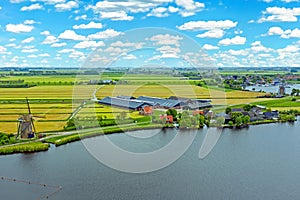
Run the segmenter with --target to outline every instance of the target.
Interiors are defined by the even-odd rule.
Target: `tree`
[[[216,120],[217,126],[222,126],[224,124],[225,120],[225,118],[223,117],[218,117]]]
[[[167,110],[166,114],[168,115],[172,115],[174,119],[177,115],[177,111],[174,109],[170,109],[168,110]]]
[[[205,122],[205,117],[203,115],[199,115],[198,120],[199,118],[199,126],[202,127],[204,126]]]
[[[228,124],[228,125],[232,127],[234,125],[233,121],[229,121]]]
[[[236,126],[239,127],[243,124],[243,120],[242,116],[238,116],[235,121],[236,122]]]
[[[232,114],[231,112],[231,117],[234,123],[238,123],[236,121],[237,118],[242,116],[244,115],[240,112],[233,112]]]
[[[250,121],[250,116],[247,115],[243,117],[243,124],[248,124]]]
[[[225,111],[226,114],[228,114],[233,110],[229,107],[227,107]]]
[[[250,104],[247,104],[242,108],[246,111],[250,111],[252,107]]]
[[[181,128],[184,128],[191,127],[192,123],[191,117],[189,113],[186,111],[184,111],[181,116],[180,124],[179,122]]]

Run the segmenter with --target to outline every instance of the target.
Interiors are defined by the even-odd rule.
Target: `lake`
[[[279,86],[266,86],[262,85],[262,86],[255,85],[253,86],[248,86],[244,89],[251,91],[253,91],[253,88],[255,88],[255,91],[263,91],[269,93],[278,93],[279,89]],[[289,85],[288,89],[287,87],[286,90],[286,94],[291,94],[293,88],[298,89],[300,89],[300,84],[292,84],[294,85]]]
[[[52,146],[49,151],[40,153],[0,156],[0,176],[2,176],[48,184],[62,187],[63,189],[48,198],[54,200],[81,200],[85,199],[92,200],[106,199],[127,200],[156,199],[173,200],[224,199],[237,200],[270,199],[274,200],[289,199],[300,199],[300,122],[292,124],[287,123],[252,126],[247,129],[237,130],[225,129],[216,145],[208,156],[201,161],[198,157],[199,150],[207,130],[201,130],[196,134],[193,142],[186,152],[174,163],[158,171],[147,173],[136,174],[121,172],[110,168],[100,162],[91,155],[85,147],[86,144],[95,145],[99,144],[104,137],[89,138],[85,140],[85,145],[80,141],[56,148]],[[147,139],[155,130],[132,132],[136,135],[146,136],[139,138],[124,134],[115,134],[107,136],[111,141],[121,147],[134,152],[146,152],[159,149],[167,144],[174,138],[176,130],[168,130],[160,132]],[[0,180],[0,191],[1,199],[37,199],[41,196],[53,192],[53,188],[4,180]],[[193,131],[181,133],[183,139],[190,137]]]

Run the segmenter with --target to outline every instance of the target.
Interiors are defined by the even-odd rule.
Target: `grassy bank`
[[[50,145],[46,143],[38,142],[31,142],[33,143],[20,144],[12,146],[0,147],[0,155],[8,154],[19,153],[29,153],[43,151],[49,150],[48,149]]]
[[[87,133],[79,134],[75,134],[64,136],[59,136],[51,138],[45,140],[45,142],[54,144],[57,146],[63,145],[68,143],[80,140],[86,138],[98,136],[106,134],[119,133],[125,132],[128,131],[142,130],[158,128],[162,128],[162,125],[158,124],[152,124],[148,125],[134,125],[126,127],[121,127],[123,128],[117,127],[111,127],[103,128],[102,130],[92,131]]]

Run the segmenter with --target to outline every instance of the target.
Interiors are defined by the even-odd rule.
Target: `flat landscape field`
[[[83,99],[88,100],[94,98],[94,92],[98,89],[95,95],[99,99],[109,96],[114,96],[125,95],[138,97],[139,96],[149,96],[166,98],[172,96],[192,98],[211,99],[213,105],[231,105],[263,102],[267,105],[273,107],[278,107],[297,106],[300,102],[296,103],[276,102],[271,102],[265,103],[266,99],[256,97],[265,93],[231,90],[224,90],[220,88],[210,88],[200,87],[190,83],[190,82],[179,77],[157,76],[150,77],[146,74],[128,76],[119,74],[108,75],[107,73],[100,78],[105,79],[118,79],[128,81],[128,84],[112,85],[68,85],[63,83],[78,82],[92,80],[99,80],[99,76],[46,76],[20,76],[1,78],[1,80],[16,80],[23,79],[25,82],[38,84],[38,86],[27,88],[0,88],[0,132],[9,133],[15,133],[17,130],[17,120],[21,114],[27,114],[27,106],[25,102],[26,96],[30,101],[31,112],[35,117],[35,125],[38,132],[63,130],[63,129],[72,113],[80,104]],[[124,112],[128,113],[126,117],[139,118],[138,112],[130,112],[127,110],[105,106],[97,104],[87,104],[77,113],[77,117],[102,117],[108,119],[113,119],[120,115],[120,113]],[[80,100],[73,105],[73,99]]]

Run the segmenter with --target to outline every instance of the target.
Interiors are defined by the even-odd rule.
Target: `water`
[[[0,175],[10,177],[29,180],[49,184],[62,186],[62,190],[49,198],[55,200],[84,200],[115,199],[119,200],[162,199],[172,200],[191,199],[227,199],[234,200],[273,199],[300,199],[300,134],[299,121],[294,124],[273,124],[254,126],[239,131],[227,129],[223,132],[220,139],[211,153],[203,160],[198,159],[199,150],[205,135],[205,130],[198,133],[193,143],[181,158],[166,168],[155,172],[143,174],[132,174],[116,171],[102,164],[90,155],[82,143],[77,142],[56,148],[52,148],[46,152],[31,154],[21,154],[4,156],[0,156]],[[157,149],[167,144],[174,136],[174,131],[170,130],[160,133],[150,139],[136,139],[123,134],[116,134],[108,136],[115,144],[135,152],[145,152]],[[54,189],[0,180],[0,189],[1,199],[37,199],[42,195],[51,193]],[[96,143],[104,139],[102,137],[86,139],[90,143]],[[142,134],[151,134],[151,130],[144,132],[135,132],[135,135]]]
[[[253,86],[248,86],[245,88],[246,90],[253,91],[252,89],[255,88],[255,91],[263,91],[269,93],[278,93],[279,87],[280,86],[260,86],[257,85]],[[291,94],[293,88],[296,89],[300,89],[300,84],[293,84],[295,85],[290,85],[290,87],[288,88],[286,88],[286,94]]]

